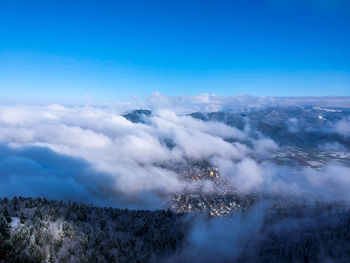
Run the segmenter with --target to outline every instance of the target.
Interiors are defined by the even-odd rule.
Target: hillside
[[[0,200],[0,262],[318,262],[326,260],[330,262],[347,262],[350,258],[350,210],[343,204],[304,203],[281,200],[268,205],[263,203],[245,212],[238,212],[230,217],[209,217],[194,215],[176,214],[170,211],[125,210],[95,207],[89,205],[41,199],[15,197],[11,201],[6,198]]]

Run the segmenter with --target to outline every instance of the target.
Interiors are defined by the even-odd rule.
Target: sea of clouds
[[[332,163],[320,170],[298,167],[292,169],[275,165],[269,162],[258,163],[253,156],[267,157],[282,148],[274,140],[252,132],[248,125],[243,129],[228,126],[223,123],[211,121],[203,121],[186,115],[195,112],[255,110],[270,106],[288,106],[315,105],[320,107],[349,106],[350,98],[343,97],[307,98],[283,98],[240,96],[222,97],[211,95],[169,97],[155,93],[144,102],[136,104],[81,105],[77,106],[51,105],[44,106],[26,105],[0,105],[0,195],[11,197],[16,195],[45,197],[51,199],[72,200],[116,207],[143,208],[159,208],[165,206],[162,197],[174,193],[191,190],[197,185],[183,181],[173,167],[184,166],[191,160],[205,160],[218,167],[222,176],[230,181],[238,191],[315,196],[322,198],[350,200],[350,195],[347,190],[350,186],[350,168]],[[153,115],[144,118],[144,123],[133,123],[121,115],[138,108],[151,110]],[[334,124],[334,131],[345,137],[350,136],[350,122],[348,118]]]

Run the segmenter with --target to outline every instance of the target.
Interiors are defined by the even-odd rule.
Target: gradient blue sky
[[[206,93],[225,95],[245,94],[256,95],[289,96],[350,95],[350,0],[296,0],[188,1],[177,0],[147,1],[87,1],[34,1],[0,0],[0,103],[20,102],[41,103],[86,103],[128,101],[135,97],[143,98],[156,90],[165,95],[195,94]]]

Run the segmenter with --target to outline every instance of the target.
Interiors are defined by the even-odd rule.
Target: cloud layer
[[[108,193],[113,197],[116,193],[121,194],[125,197],[134,197],[149,192],[160,194],[167,194],[180,191],[192,186],[182,182],[174,171],[163,167],[186,162],[190,159],[199,160],[213,157],[239,159],[244,157],[243,149],[226,142],[224,138],[244,139],[246,135],[236,128],[227,126],[221,123],[206,123],[188,116],[180,116],[169,110],[159,110],[146,123],[133,123],[122,116],[112,108],[108,109],[88,106],[78,107],[65,107],[58,105],[42,106],[19,106],[2,106],[0,110],[0,140],[3,144],[4,151],[2,163],[2,175],[10,180],[3,186],[2,195],[36,194],[62,198],[65,192],[72,192],[74,199],[84,199],[85,192],[81,194],[82,198],[77,198],[79,191],[73,191],[71,184],[76,184],[85,191],[91,185],[104,186],[101,192]],[[23,186],[24,190],[15,187],[8,191],[11,181]],[[37,152],[49,158],[37,158],[31,156],[30,152]],[[62,158],[73,163],[68,172]],[[42,180],[44,190],[36,189],[37,180]],[[61,194],[55,195],[61,188],[66,188]],[[171,142],[175,147],[169,147],[166,142]],[[51,188],[47,186],[46,181],[52,184]],[[52,191],[56,183],[58,189]],[[25,158],[23,147],[26,147]],[[48,170],[46,166],[54,168]],[[71,195],[67,194],[66,199]],[[80,178],[77,182],[76,177]]]
[[[1,145],[0,174],[1,179],[0,192],[2,196],[24,195],[45,196],[49,198],[68,199],[118,206],[162,207],[162,196],[195,188],[198,182],[185,182],[175,168],[194,160],[200,161],[205,160],[218,167],[223,177],[233,184],[236,189],[243,192],[254,191],[268,193],[278,193],[282,191],[295,194],[304,194],[315,193],[319,189],[324,188],[323,197],[328,198],[336,196],[342,199],[350,200],[345,190],[350,183],[346,174],[350,174],[349,167],[337,164],[330,164],[318,171],[310,168],[297,167],[293,170],[275,165],[268,161],[262,163],[258,160],[269,158],[283,146],[255,131],[246,123],[242,129],[216,121],[205,121],[185,115],[194,111],[206,111],[249,109],[253,110],[270,105],[294,105],[315,102],[322,106],[341,104],[349,98],[306,98],[299,100],[292,98],[264,98],[244,96],[230,97],[220,97],[212,95],[205,95],[190,97],[168,97],[155,93],[148,100],[143,106],[153,111],[151,116],[139,115],[142,121],[135,123],[122,116],[126,111],[123,107],[113,105],[103,106],[83,106],[67,107],[60,105],[38,106],[12,105],[0,106],[0,139]],[[342,136],[348,137],[349,119],[344,119],[334,124],[333,129]],[[344,187],[338,192],[334,190],[337,185]],[[208,182],[210,188],[216,188],[212,183]]]

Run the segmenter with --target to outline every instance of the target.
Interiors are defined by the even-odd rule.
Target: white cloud
[[[60,105],[40,106],[2,106],[0,117],[0,142],[19,148],[27,146],[47,147],[57,153],[82,159],[88,162],[98,172],[104,173],[112,179],[110,187],[119,193],[123,192],[128,195],[137,194],[146,191],[169,193],[190,187],[178,178],[177,174],[166,168],[175,162],[185,162],[189,159],[208,159],[213,157],[235,159],[242,159],[247,150],[244,145],[227,143],[224,138],[246,139],[246,134],[239,130],[221,123],[205,122],[167,110],[159,110],[148,120],[148,124],[132,123],[123,117],[111,107],[94,107],[90,106],[76,107],[65,107]],[[170,149],[163,140],[173,141],[174,147]]]
[[[350,119],[344,119],[336,123],[335,124],[335,128],[334,126],[335,131],[341,135],[346,136],[344,137],[349,137],[350,135]]]
[[[278,146],[273,140],[264,138],[265,139],[259,139],[255,141],[254,140],[254,145],[255,151],[257,154],[264,155],[264,156],[268,155],[273,152],[277,151],[279,148]]]
[[[199,111],[204,112],[235,110],[256,108],[255,109],[268,107],[285,106],[303,106],[307,105],[321,107],[348,107],[350,104],[350,97],[325,96],[323,97],[286,97],[256,96],[243,95],[229,96],[220,96],[213,94],[204,94],[193,96],[173,96],[171,97],[162,95],[158,92],[154,92],[143,105],[155,109],[162,109],[166,108],[181,114],[186,113]]]
[[[49,193],[36,187],[42,183],[59,197],[63,197],[56,191],[65,187],[71,191],[69,195],[75,198],[79,195],[84,199],[91,198],[91,191],[100,198],[110,198],[114,196],[139,196],[151,191],[155,196],[188,189],[194,186],[183,181],[171,168],[175,164],[185,164],[189,160],[207,160],[220,168],[220,172],[225,178],[229,178],[233,185],[240,191],[288,189],[292,192],[305,192],[301,183],[297,180],[289,182],[279,175],[281,170],[278,166],[272,169],[255,161],[254,156],[267,157],[272,153],[281,149],[272,139],[260,137],[250,138],[252,129],[247,126],[243,131],[218,122],[198,120],[186,115],[194,111],[203,111],[234,109],[242,107],[259,107],[283,104],[290,105],[315,100],[307,97],[300,101],[290,98],[280,99],[269,97],[258,97],[242,96],[222,97],[214,95],[167,97],[156,93],[143,105],[152,110],[153,115],[146,119],[146,123],[132,123],[121,115],[123,107],[114,105],[65,107],[61,105],[37,106],[16,105],[0,106],[0,143],[12,147],[14,152],[9,151],[9,156],[4,156],[1,165],[14,169],[16,161],[28,170],[17,169],[15,175],[2,174],[9,186],[12,176],[13,182],[24,179],[28,186],[23,192],[29,195],[36,192]],[[65,174],[65,179],[47,176],[49,172],[36,157],[26,156],[20,151],[24,147],[47,147],[57,154],[83,160],[94,172],[83,175],[85,171],[79,165]],[[349,133],[347,120],[336,123],[335,129],[344,136]],[[305,183],[314,185],[313,174]],[[332,98],[330,103],[341,101],[341,98]],[[33,180],[22,176],[24,174],[33,176]],[[61,185],[55,191],[54,184]],[[57,174],[62,167],[57,165]],[[12,159],[18,155],[20,159]],[[132,106],[126,104],[126,109]]]

